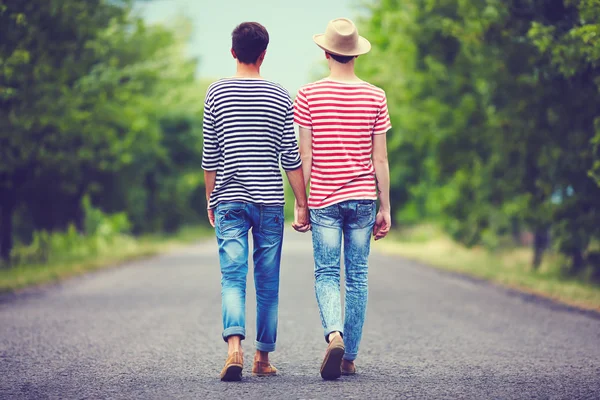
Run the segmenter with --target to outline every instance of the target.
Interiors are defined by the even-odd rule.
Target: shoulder
[[[373,94],[375,96],[381,101],[384,101],[386,98],[386,93],[384,89],[373,84],[365,81],[366,86]]]
[[[207,93],[209,93],[219,89],[220,88],[225,87],[230,80],[231,79],[225,78],[221,78],[216,81],[212,82],[209,86],[207,90]]]
[[[224,89],[226,90],[228,85],[228,81],[230,81],[226,78],[222,78],[210,84],[207,89],[206,94],[206,99],[208,100],[212,100],[216,94],[223,90]]]
[[[291,96],[288,90],[285,88],[280,84],[276,82],[268,80],[265,80],[261,82],[264,84],[265,88],[277,95],[282,97],[291,102]]]
[[[306,84],[300,87],[297,92],[297,97],[299,97],[305,101],[309,101],[309,99],[314,99],[314,96],[317,95],[325,89],[326,83],[323,79],[317,81]]]
[[[298,92],[301,93],[305,94],[310,93],[317,89],[325,83],[325,81],[323,80],[317,80],[319,81],[312,82],[301,86]]]

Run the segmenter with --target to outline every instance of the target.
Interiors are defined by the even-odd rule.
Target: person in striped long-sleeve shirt
[[[329,344],[321,368],[321,376],[325,379],[336,379],[342,374],[354,374],[356,370],[354,362],[357,356],[365,317],[368,291],[367,278],[371,234],[377,240],[386,236],[391,226],[389,191],[389,169],[387,157],[386,134],[391,128],[385,93],[382,89],[359,79],[354,72],[354,63],[357,56],[367,53],[371,46],[367,39],[361,37],[352,21],[343,18],[330,21],[324,34],[314,36],[315,43],[323,49],[330,68],[330,75],[326,78],[304,86],[298,91],[295,102],[295,121],[299,126],[301,155],[306,185],[310,181],[309,204],[315,266],[315,289],[326,340]],[[346,288],[344,321],[342,322],[340,287],[340,263],[343,238]],[[376,199],[379,199],[379,210],[376,214]]]
[[[203,135],[204,140],[202,166],[204,170],[209,221],[215,228],[219,250],[222,292],[223,339],[228,343],[228,356],[220,378],[225,381],[241,379],[243,360],[241,342],[245,337],[245,297],[248,266],[248,232],[252,230],[254,247],[253,255],[257,305],[257,319],[256,350],[252,373],[261,376],[275,375],[277,370],[270,364],[268,354],[274,350],[277,337],[279,277],[284,218],[284,191],[280,165],[285,170],[296,199],[294,229],[301,231],[309,230],[306,192],[293,122],[293,103],[289,94],[283,87],[260,77],[260,70],[269,40],[268,31],[257,22],[241,23],[232,33],[232,55],[237,61],[237,72],[234,77],[222,79],[212,84],[207,91],[204,108]]]

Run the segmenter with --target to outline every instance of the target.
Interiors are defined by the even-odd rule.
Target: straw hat
[[[317,34],[313,36],[313,40],[319,47],[328,52],[335,55],[346,56],[356,56],[370,52],[371,46],[369,41],[363,37],[358,35],[358,31],[355,25],[351,20],[345,18],[333,19],[328,24],[324,34]]]

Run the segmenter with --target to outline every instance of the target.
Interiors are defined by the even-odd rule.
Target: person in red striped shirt
[[[390,230],[391,224],[389,193],[389,167],[387,157],[386,134],[391,128],[385,91],[358,78],[354,70],[355,58],[370,51],[371,46],[368,40],[358,34],[357,28],[351,20],[340,18],[329,22],[324,34],[315,35],[312,40],[325,51],[330,71],[329,77],[301,87],[294,102],[294,121],[299,127],[300,150],[305,183],[310,185],[308,205],[310,210],[310,228],[312,232],[315,267],[315,290],[326,341],[328,345],[320,371],[323,379],[338,379],[341,374],[348,375],[356,373],[354,362],[357,356],[365,317],[368,291],[367,277],[371,235],[377,240],[384,238]],[[340,287],[340,264],[343,239],[346,288],[344,322],[342,318]],[[376,212],[376,200],[379,199],[379,211]]]

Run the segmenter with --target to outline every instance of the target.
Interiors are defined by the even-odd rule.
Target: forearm
[[[312,166],[312,155],[303,155],[301,156],[302,164],[302,169],[305,187],[309,187],[308,186],[310,179],[311,172]]]
[[[378,194],[380,203],[380,210],[390,212],[390,183],[389,164],[387,158],[379,160],[375,160],[374,164]]]
[[[309,184],[312,167],[312,130],[304,127],[300,127],[299,130],[300,155],[302,163],[302,168],[304,179],[304,184],[306,188]]]
[[[205,185],[206,197],[207,205],[209,204],[210,198],[211,195],[215,187],[216,177],[216,171],[206,171],[205,169],[204,174]]]
[[[303,168],[299,168],[290,171],[286,171],[287,177],[296,199],[296,202],[299,207],[306,207],[307,203],[305,180],[303,176]]]

